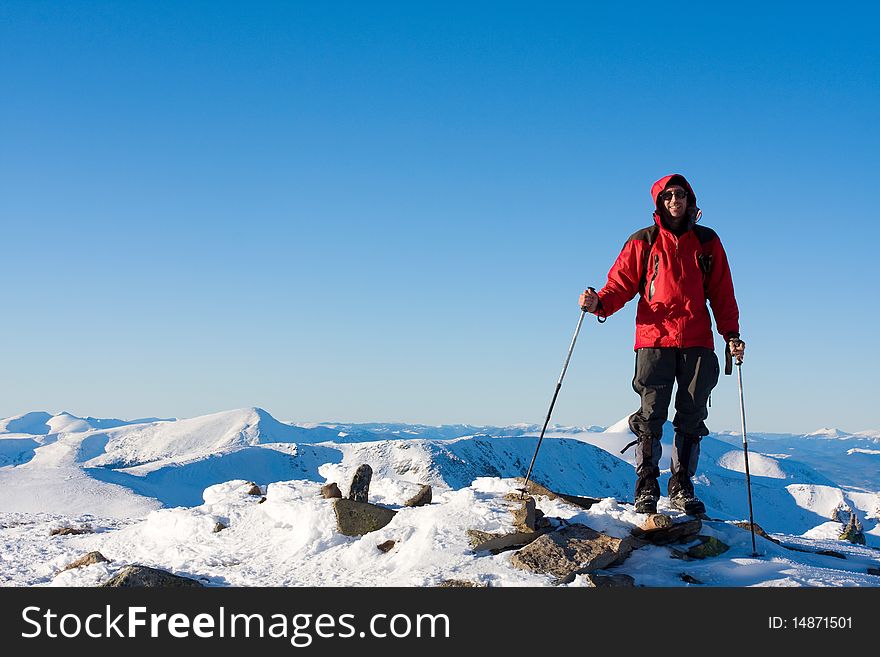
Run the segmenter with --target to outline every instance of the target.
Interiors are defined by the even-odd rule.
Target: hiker
[[[609,273],[606,285],[597,293],[591,287],[580,295],[579,306],[603,320],[619,310],[639,293],[636,322],[634,390],[641,396],[641,408],[629,417],[629,427],[636,437],[636,464],[635,511],[655,514],[660,496],[659,471],[662,432],[672,395],[673,382],[677,382],[674,423],[675,431],[668,494],[673,506],[693,515],[705,513],[705,505],[696,497],[692,478],[696,472],[701,438],[709,433],[705,424],[709,394],[718,382],[719,370],[707,301],[711,304],[717,330],[724,339],[728,353],[742,363],[745,346],[739,335],[739,313],[726,254],[715,231],[697,223],[701,215],[692,186],[681,174],[667,175],[653,184],[651,192],[655,204],[654,225],[631,234]]]

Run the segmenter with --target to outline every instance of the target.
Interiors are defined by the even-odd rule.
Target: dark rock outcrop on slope
[[[560,530],[545,534],[511,556],[511,565],[537,573],[553,575],[561,583],[571,582],[576,575],[587,573],[621,563],[626,559],[638,543],[630,539],[621,539],[598,532],[582,524],[571,524]]]
[[[414,507],[427,505],[431,503],[432,499],[432,487],[429,485],[423,485],[416,494],[407,500],[403,505],[407,507]]]
[[[692,518],[682,522],[673,522],[669,527],[655,529],[650,531],[646,531],[638,527],[634,527],[631,531],[633,537],[650,543],[656,545],[664,545],[672,543],[685,543],[695,539],[702,527],[702,521],[698,518]]]
[[[369,490],[372,474],[372,468],[367,464],[361,464],[356,470],[351,483],[347,499],[357,502],[368,503],[369,494]]]
[[[545,496],[552,500],[560,499],[580,508],[587,509],[602,500],[600,498],[596,498],[579,496],[566,494],[553,491],[531,480],[525,488],[527,493],[533,496]],[[515,478],[520,484],[524,484],[526,478],[522,477]]]
[[[99,563],[105,562],[109,563],[109,560],[98,551],[93,551],[70,563],[60,570],[61,572]]]
[[[87,525],[79,528],[71,527],[61,527],[50,530],[49,535],[54,536],[80,535],[94,532],[93,528]]]
[[[178,576],[164,570],[138,565],[130,565],[123,568],[112,577],[99,586],[104,587],[121,587],[126,588],[135,587],[160,588],[203,587],[201,583],[190,578]]]
[[[340,533],[349,536],[360,536],[380,529],[386,526],[396,516],[396,511],[378,505],[342,498],[332,500],[337,520],[337,528]]]
[[[333,499],[342,498],[342,494],[338,486],[334,481],[330,483],[326,484],[321,487],[321,494],[324,499]]]

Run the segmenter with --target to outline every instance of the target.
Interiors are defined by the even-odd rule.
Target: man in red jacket
[[[709,433],[705,424],[709,394],[718,382],[719,370],[707,301],[711,306],[717,328],[732,355],[742,360],[745,346],[739,335],[739,313],[726,254],[715,231],[697,224],[701,214],[693,190],[685,177],[674,173],[655,182],[651,191],[655,205],[654,224],[631,235],[608,274],[606,285],[597,293],[591,289],[582,292],[578,305],[601,318],[612,315],[639,293],[636,321],[636,362],[633,388],[641,397],[641,408],[629,417],[629,426],[637,438],[635,511],[655,514],[660,494],[659,482],[662,431],[672,397],[673,383],[677,383],[674,424],[675,430],[668,493],[673,505],[689,514],[705,513],[705,506],[695,495],[692,479],[696,472],[701,438]]]

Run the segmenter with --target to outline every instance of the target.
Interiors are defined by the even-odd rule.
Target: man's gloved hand
[[[745,342],[738,337],[731,337],[728,341],[728,348],[731,356],[737,359],[737,364],[741,364],[744,360]]]
[[[599,300],[598,294],[591,288],[583,291],[579,298],[579,307],[587,312],[592,313],[596,310]]]

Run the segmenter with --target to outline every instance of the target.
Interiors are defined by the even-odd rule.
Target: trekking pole
[[[586,313],[586,309],[582,308],[578,323],[571,342],[565,362],[557,383],[547,415],[541,432],[537,446],[526,475],[523,487],[519,490],[522,492],[522,498],[526,495],[530,478],[545,432],[550,420],[553,408],[562,385],[562,382],[571,358],[573,351],[584,317]],[[589,290],[596,291],[590,286]]]
[[[741,367],[743,362],[738,355],[736,360],[738,383],[741,414],[743,444],[745,471],[747,484],[749,511],[749,523],[751,531],[751,538],[753,550],[751,557],[758,557],[755,541],[755,533],[751,492],[746,427]]]

